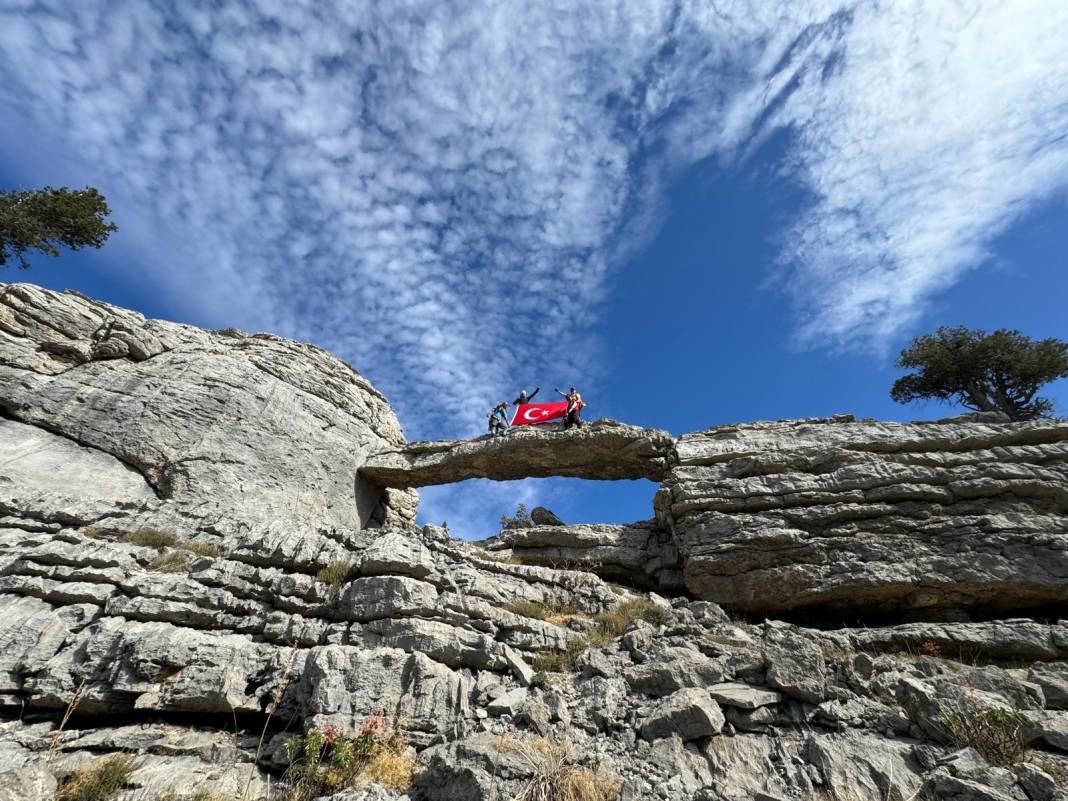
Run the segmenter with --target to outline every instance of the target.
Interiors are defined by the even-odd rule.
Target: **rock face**
[[[501,481],[532,477],[574,477],[599,480],[637,479],[644,478],[658,481],[663,477],[673,442],[668,432],[622,424],[611,420],[596,420],[578,429],[562,430],[554,426],[531,426],[517,427],[498,437],[487,435],[471,440],[410,443],[398,449],[375,453],[361,468],[361,474],[367,481],[383,487],[406,488],[458,482],[472,478],[483,478]]]
[[[0,800],[49,801],[72,771],[110,753],[136,753],[135,771],[113,801],[189,800],[201,791],[226,799],[279,799],[289,736],[316,728],[352,733],[383,719],[410,745],[411,787],[352,788],[329,801],[497,801],[562,795],[561,782],[581,781],[612,801],[712,801],[899,798],[1060,799],[1068,790],[1068,623],[1065,610],[1065,427],[1057,422],[1015,425],[978,421],[900,426],[833,420],[723,427],[682,437],[607,423],[572,433],[526,432],[437,448],[406,444],[387,402],[349,367],[316,349],[272,337],[213,332],[151,320],[71,294],[0,284]],[[564,525],[553,516],[479,544],[452,539],[442,528],[413,526],[416,485],[466,477],[538,475],[583,470],[587,477],[662,477],[652,521],[627,525]],[[959,721],[987,721],[991,712],[1016,727],[998,740],[1032,748],[1025,761],[961,736]],[[761,614],[823,613],[820,629],[729,613]],[[836,626],[842,608],[879,625]]]
[[[817,608],[904,610],[974,609],[990,611],[1063,605],[1068,599],[1068,423],[1052,421],[1018,424],[943,423],[900,424],[828,419],[718,427],[679,438],[675,461],[657,501],[660,522],[671,529],[683,562],[686,589],[698,596],[756,616]]]
[[[416,504],[401,494],[387,495],[359,480],[357,473],[368,453],[404,443],[402,431],[386,399],[350,367],[318,348],[267,335],[248,335],[235,330],[213,332],[151,319],[70,293],[60,294],[23,284],[0,286],[0,414],[57,436],[16,430],[6,422],[0,461],[33,482],[20,482],[20,489],[63,492],[70,480],[83,485],[94,461],[121,462],[138,472],[169,512],[195,527],[227,526],[237,522],[304,526],[309,518],[324,526],[364,527],[392,512],[411,520]],[[49,465],[59,462],[80,467],[50,474]],[[72,445],[84,446],[74,460],[66,459]]]

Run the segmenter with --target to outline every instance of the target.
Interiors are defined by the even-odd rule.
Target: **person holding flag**
[[[513,401],[513,405],[518,406],[530,403],[540,390],[540,387],[538,387],[528,396],[525,389],[521,389],[517,398]]]
[[[581,396],[577,391],[575,387],[570,387],[567,395],[554,387],[555,392],[567,401],[567,405],[564,426],[565,430],[573,426],[580,428],[582,425],[580,417],[580,412],[586,405],[582,400]]]

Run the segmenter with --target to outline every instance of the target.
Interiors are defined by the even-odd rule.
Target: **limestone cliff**
[[[120,750],[140,755],[120,799],[188,798],[201,789],[225,798],[282,798],[287,738],[316,727],[352,731],[381,714],[407,740],[416,773],[409,789],[354,788],[334,798],[493,801],[524,797],[558,759],[563,772],[584,766],[607,798],[688,800],[937,798],[1042,801],[1064,797],[1068,759],[1068,425],[954,421],[905,425],[834,419],[722,426],[680,437],[608,422],[569,432],[538,430],[461,442],[407,443],[387,400],[353,369],[319,349],[270,336],[195,329],[28,285],[0,285],[0,799],[48,799],[78,765]],[[651,479],[649,520],[628,525],[540,526],[510,530],[485,543],[465,543],[434,527],[415,528],[416,487],[481,476],[500,480],[543,475]],[[1016,750],[992,750],[979,733],[991,709],[1004,726],[995,733]]]

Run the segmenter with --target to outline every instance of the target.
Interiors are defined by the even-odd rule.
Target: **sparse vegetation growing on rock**
[[[944,716],[942,723],[955,744],[961,747],[972,747],[992,765],[1007,767],[1023,761],[1028,752],[1024,731],[1027,724],[1027,718],[1018,711],[997,708],[983,709],[969,708]]]
[[[577,614],[577,609],[573,604],[555,595],[549,602],[529,601],[520,601],[506,604],[505,608],[510,611],[523,616],[562,625]]]
[[[498,739],[498,751],[515,751],[529,762],[534,774],[515,798],[515,801],[616,801],[619,797],[622,787],[620,782],[614,779],[598,768],[592,768],[570,764],[572,756],[572,744],[567,741],[556,742],[543,738],[534,738],[515,736],[507,736]]]
[[[502,515],[500,519],[500,524],[502,529],[509,529],[529,527],[533,525],[530,515],[524,503],[518,503],[516,509],[514,516]]]
[[[151,528],[143,528],[135,531],[124,533],[121,537],[122,541],[137,545],[161,549],[175,546],[178,542],[178,538],[172,533]]]
[[[285,775],[282,801],[306,801],[319,796],[333,794],[350,787],[361,787],[375,782],[390,790],[406,790],[411,784],[415,766],[407,744],[398,733],[387,726],[384,716],[377,715],[368,719],[355,734],[346,735],[336,726],[310,730],[304,737],[292,737],[285,745],[291,763]]]
[[[331,596],[336,597],[340,592],[341,587],[348,578],[352,570],[352,563],[347,560],[334,560],[325,567],[319,570],[316,575],[316,580],[328,584],[330,588]]]
[[[136,759],[130,754],[114,754],[108,756],[96,758],[83,763],[61,783],[54,796],[55,801],[111,801],[124,787],[137,767]]]
[[[190,563],[188,556],[178,551],[170,550],[160,554],[150,561],[148,565],[148,569],[153,571],[169,573],[175,573],[187,571]]]

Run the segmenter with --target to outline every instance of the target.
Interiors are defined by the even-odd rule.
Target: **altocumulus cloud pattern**
[[[444,393],[496,400],[526,374],[578,375],[587,369],[597,342],[571,353],[527,346],[538,331],[593,330],[613,266],[655,229],[663,188],[683,169],[709,156],[737,164],[777,130],[789,135],[781,175],[807,188],[809,199],[786,234],[772,284],[795,304],[800,341],[880,343],[914,319],[926,300],[982,260],[985,244],[1015,218],[1068,184],[1068,4],[1062,0],[997,2],[533,2],[195,2],[0,0],[0,100],[8,111],[64,137],[63,148],[104,176],[127,230],[172,242],[145,250],[143,263],[172,262],[191,304],[223,297],[256,326],[319,342],[354,362],[391,396],[412,434],[469,433],[483,426],[478,407],[442,410]]]

